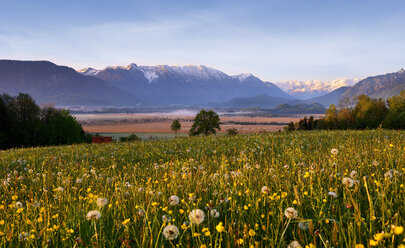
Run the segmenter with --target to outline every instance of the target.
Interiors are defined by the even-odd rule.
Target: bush
[[[141,141],[141,138],[139,137],[135,134],[132,134],[126,137],[120,137],[120,141],[122,142],[137,141]]]
[[[239,134],[238,130],[235,128],[230,128],[232,129],[227,129],[227,134],[230,135],[235,135]]]

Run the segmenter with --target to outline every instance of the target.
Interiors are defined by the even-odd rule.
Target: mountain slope
[[[137,103],[136,99],[132,95],[117,88],[110,86],[105,82],[96,78],[82,75],[71,68],[64,66],[59,66],[47,61],[26,61],[0,60],[0,92],[15,95],[19,93],[28,93],[39,103],[47,103],[52,102],[57,105],[66,106],[78,105],[83,106],[104,106],[133,105]]]
[[[381,98],[385,99],[393,96],[399,94],[400,90],[405,90],[405,70],[403,68],[397,72],[380,75],[367,78],[359,82],[352,87],[346,90],[342,96],[346,96],[350,98],[354,98],[362,94],[365,94],[373,98]]]
[[[250,74],[243,74],[235,76],[230,76],[220,71],[204,66],[195,66],[191,65],[183,66],[169,66],[165,65],[153,66],[139,66],[135,64],[131,64],[125,67],[123,66],[108,67],[102,70],[86,69],[80,71],[85,75],[93,75],[98,78],[108,82],[112,85],[127,91],[133,94],[142,101],[143,104],[159,106],[160,105],[204,105],[210,102],[223,102],[238,97],[251,97],[260,94],[266,94],[272,97],[294,99],[272,83],[265,83],[259,79]]]
[[[342,87],[340,88],[335,90],[325,95],[318,97],[313,98],[308,100],[306,100],[306,102],[315,103],[319,103],[323,105],[324,107],[328,107],[332,104],[333,104],[337,105],[339,101],[342,97],[343,95],[350,87]]]
[[[251,97],[239,97],[226,101],[212,104],[212,106],[217,107],[238,108],[248,108],[257,107],[267,109],[273,108],[281,104],[291,103],[291,100],[283,98],[275,97],[271,97],[266,94],[262,94]]]

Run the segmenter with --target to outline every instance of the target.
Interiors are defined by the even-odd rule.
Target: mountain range
[[[100,70],[96,70],[92,68],[88,68],[78,71],[85,75],[92,76],[105,81],[110,85],[126,91],[136,96],[145,105],[205,105],[208,103],[223,102],[240,97],[249,97],[264,94],[279,99],[275,105],[285,102],[295,99],[270,82],[264,82],[251,74],[242,74],[234,76],[230,76],[222,72],[215,69],[203,66],[185,65],[187,66],[170,66],[166,65],[150,66],[139,66],[135,64],[131,64],[127,66],[118,66],[110,67]]]
[[[313,80],[303,81],[296,80],[283,82],[274,83],[284,91],[290,95],[305,100],[324,95],[339,88],[344,87],[352,86],[361,80],[357,78],[352,79],[344,78],[340,78],[330,81]]]
[[[153,66],[140,66],[133,64],[126,66],[110,66],[100,70],[89,68],[77,71],[69,67],[57,65],[48,61],[30,61],[0,60],[0,92],[15,95],[21,92],[31,94],[38,103],[53,103],[58,106],[68,107],[75,106],[83,106],[100,107],[104,106],[119,107],[165,107],[169,106],[188,107],[218,107],[241,108],[252,107],[273,108],[281,104],[304,104],[319,103],[326,107],[330,104],[337,104],[340,98],[345,97],[353,98],[361,94],[385,98],[395,95],[405,88],[405,73],[403,69],[397,72],[367,78],[355,83],[358,79],[340,79],[329,82],[313,81],[304,82],[292,81],[278,84],[282,89],[270,82],[263,81],[251,74],[228,75],[218,70],[200,65],[174,66],[163,65]],[[305,92],[316,97],[303,100],[297,97],[304,97],[301,93]],[[286,93],[283,89],[291,94]]]
[[[6,93],[10,95],[16,95],[19,93],[28,93],[39,103],[54,103],[60,106],[86,106],[135,105],[139,102],[132,94],[111,86],[106,82],[97,78],[83,75],[77,72],[73,69],[65,66],[59,66],[47,61],[28,61],[0,60],[0,93]]]

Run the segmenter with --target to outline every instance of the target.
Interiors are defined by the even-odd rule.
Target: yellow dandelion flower
[[[363,244],[357,244],[356,243],[355,248],[365,248]]]
[[[240,245],[242,245],[244,242],[244,240],[240,238],[237,240],[237,244]]]
[[[256,232],[252,229],[250,229],[249,232],[249,236],[254,237],[256,234]]]
[[[403,233],[404,229],[402,226],[395,226],[393,229],[394,234],[399,235]]]
[[[221,233],[222,232],[226,231],[225,230],[225,229],[222,222],[221,222],[216,226],[216,230]]]
[[[379,233],[374,235],[374,239],[377,241],[379,241],[383,240],[384,236],[384,233]]]
[[[370,246],[378,246],[379,242],[372,239],[370,239],[369,242]]]
[[[127,219],[122,222],[122,225],[126,225],[130,222],[130,218]]]

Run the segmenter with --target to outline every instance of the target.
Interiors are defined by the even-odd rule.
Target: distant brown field
[[[171,124],[174,119],[180,119],[181,127],[180,133],[187,133],[191,127],[194,116],[186,113],[184,114],[168,113],[151,113],[149,114],[77,114],[75,115],[77,119],[82,125],[85,131],[93,133],[168,133],[172,132],[170,128]],[[282,123],[287,123],[291,121],[296,122],[303,116],[291,117],[256,117],[234,116],[230,117],[226,116],[220,116],[222,124],[220,133],[225,133],[227,129],[236,128],[239,132],[244,133],[271,132],[282,130],[285,125]]]

